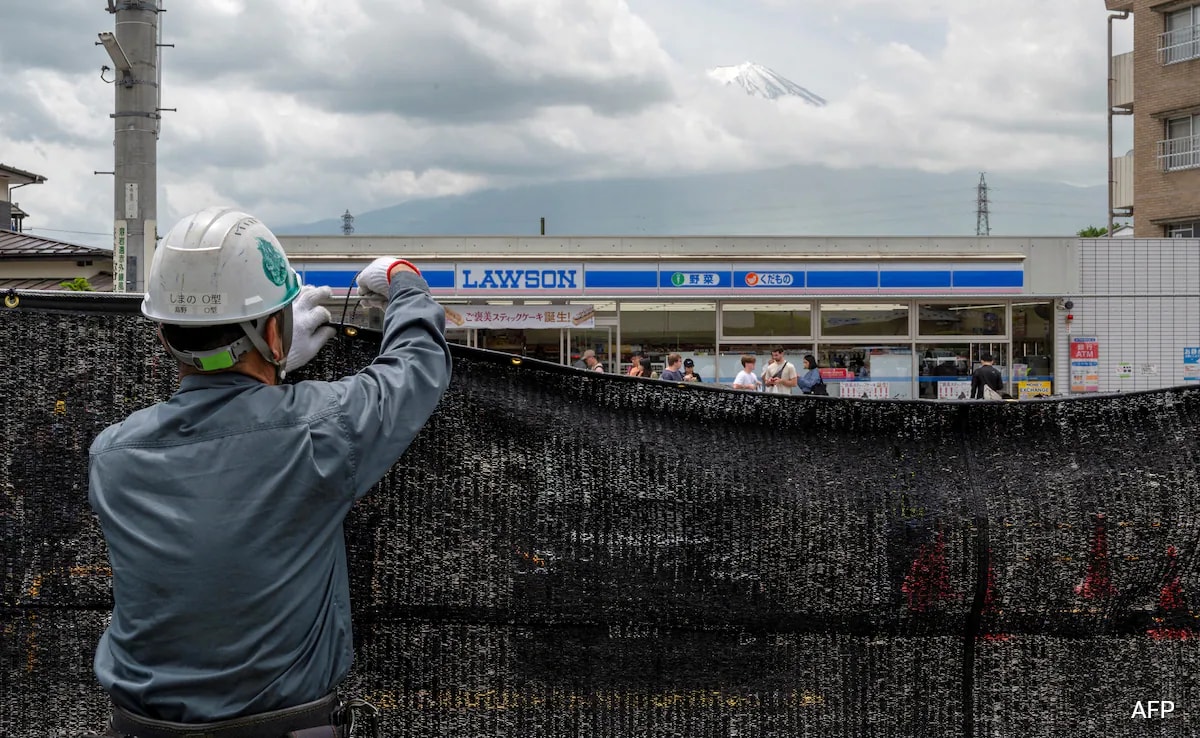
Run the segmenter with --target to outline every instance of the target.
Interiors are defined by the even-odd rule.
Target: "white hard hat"
[[[142,305],[143,314],[152,320],[183,325],[210,325],[236,323],[272,314],[291,302],[300,292],[299,279],[273,233],[258,220],[246,213],[227,208],[211,207],[183,218],[168,231],[156,249],[147,281],[147,290]]]
[[[150,320],[189,327],[240,323],[247,337],[220,349],[193,352],[166,346],[180,361],[206,371],[228,368],[252,348],[257,348],[267,361],[277,366],[282,375],[283,363],[276,361],[262,336],[267,317],[283,309],[285,356],[291,339],[290,305],[300,292],[300,281],[273,232],[250,214],[227,208],[210,207],[181,219],[164,236],[154,254],[141,311]]]

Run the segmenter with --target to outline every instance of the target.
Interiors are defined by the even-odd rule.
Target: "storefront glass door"
[[[923,399],[969,399],[972,372],[981,365],[981,355],[990,353],[1004,380],[1006,392],[1011,392],[1007,342],[979,343],[947,342],[943,343],[917,343],[918,365],[918,385],[919,397]]]
[[[597,359],[601,362],[606,372],[618,371],[617,358],[613,341],[615,325],[605,325],[599,319],[595,328],[580,330],[570,330],[568,343],[569,347],[567,361],[570,365],[583,368],[582,356],[587,349],[595,351]]]

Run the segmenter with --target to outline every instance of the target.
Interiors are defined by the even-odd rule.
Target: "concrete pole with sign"
[[[160,10],[156,0],[108,0],[107,10],[115,16],[115,33],[100,33],[100,41],[115,65],[114,152],[114,291],[144,292],[146,277],[155,246],[156,232],[156,148],[159,125],[158,32]]]

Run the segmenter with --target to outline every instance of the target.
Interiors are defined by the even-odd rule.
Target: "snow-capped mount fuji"
[[[725,85],[737,84],[749,94],[773,100],[782,97],[789,96],[798,97],[815,106],[822,107],[826,105],[826,100],[767,67],[749,61],[738,65],[717,67],[707,71],[709,77]]]

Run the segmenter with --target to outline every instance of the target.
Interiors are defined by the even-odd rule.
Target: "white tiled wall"
[[[1102,392],[1133,391],[1183,384],[1183,347],[1200,345],[1200,239],[1081,239],[1081,293],[1073,298],[1071,335],[1098,337],[1100,354],[1100,386]],[[1069,392],[1069,338],[1066,331],[1066,310],[1060,307],[1058,319],[1058,393]],[[1134,377],[1118,380],[1116,368],[1121,361],[1134,363]],[[1157,374],[1143,374],[1143,364],[1157,365]]]

